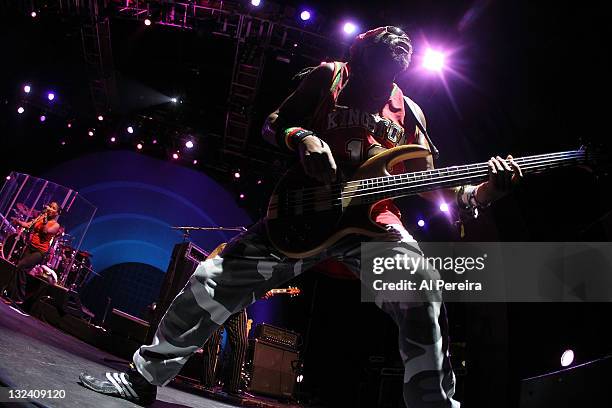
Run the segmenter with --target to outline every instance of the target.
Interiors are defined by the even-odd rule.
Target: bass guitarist
[[[359,35],[352,46],[348,63],[322,64],[307,74],[300,85],[267,120],[263,130],[265,139],[298,156],[307,175],[323,184],[330,184],[336,181],[338,164],[344,162],[358,164],[386,148],[408,143],[430,145],[406,109],[402,91],[394,82],[396,76],[405,71],[411,61],[412,47],[409,37],[398,27],[381,27]],[[339,260],[355,273],[359,274],[360,243],[371,239],[358,235],[348,236],[316,254],[301,258],[287,256],[272,245],[264,219],[230,242],[219,255],[200,264],[182,292],[174,300],[160,324],[151,345],[144,345],[133,355],[134,369],[126,373],[107,373],[104,381],[83,373],[80,378],[83,384],[95,391],[131,399],[146,405],[155,400],[156,386],[166,384],[176,376],[187,360],[230,316],[244,308],[267,292],[320,262],[329,259]],[[444,310],[440,302],[404,303],[383,301],[379,306],[392,317],[399,329],[399,346],[405,369],[403,392],[407,408],[444,408],[461,406],[454,398],[455,380],[448,356]],[[488,180],[477,186],[468,186],[435,192],[447,199],[469,209],[487,205],[508,192],[513,178],[517,179],[522,175],[519,166],[509,156],[490,158]],[[402,224],[399,211],[391,200],[379,202],[373,209],[371,218],[387,230],[386,240],[407,242],[419,248]],[[425,126],[424,116],[415,104],[416,116]],[[422,164],[423,168],[434,168],[430,156]]]

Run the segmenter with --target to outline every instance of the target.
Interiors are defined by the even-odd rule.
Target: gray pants
[[[143,345],[133,356],[134,363],[139,372],[152,384],[165,385],[177,375],[187,360],[213,333],[229,316],[256,301],[270,289],[277,287],[323,260],[329,258],[339,259],[355,273],[359,275],[360,261],[360,244],[364,237],[356,236],[346,237],[325,251],[315,256],[299,260],[287,258],[274,249],[267,239],[264,225],[260,222],[233,239],[217,257],[204,261],[198,266],[186,285],[173,301],[160,323],[151,345]],[[438,302],[401,303],[397,302],[387,302],[383,299],[376,303],[393,318],[399,329],[399,350],[405,367],[404,384],[404,398],[408,408],[458,408],[460,404],[452,399],[455,389],[455,378],[449,362],[446,320],[442,303]],[[402,225],[387,226],[401,233],[403,241],[418,249],[418,245]]]

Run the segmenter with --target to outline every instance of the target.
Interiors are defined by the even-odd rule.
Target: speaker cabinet
[[[112,313],[107,323],[107,327],[114,336],[122,337],[133,341],[139,344],[143,344],[149,328],[149,324],[143,320],[117,309],[112,309]]]
[[[292,350],[279,347],[279,346],[252,338],[249,342],[249,352],[252,362],[252,366],[251,381],[249,389],[253,392],[265,395],[290,399],[293,395],[294,388],[296,377],[293,367],[298,360],[298,353]]]
[[[151,321],[149,333],[147,334],[145,343],[150,344],[159,323],[173,300],[184,287],[200,262],[206,259],[208,253],[190,242],[184,242],[175,245],[170,262],[161,287],[159,296],[154,314]]]

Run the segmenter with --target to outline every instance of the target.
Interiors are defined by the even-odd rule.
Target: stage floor
[[[79,372],[86,371],[94,375],[100,375],[109,370],[121,370],[125,368],[120,359],[85,343],[31,316],[23,314],[0,301],[0,382],[2,386],[8,386],[12,388],[30,390],[65,390],[66,399],[47,399],[35,401],[43,406],[64,408],[81,407],[99,408],[104,407],[137,407],[137,405],[127,401],[95,393],[81,386],[78,380]],[[168,386],[158,388],[157,402],[152,407],[161,408],[200,407],[205,408],[222,408],[239,406],[212,400],[200,395],[189,393]],[[0,402],[0,406],[12,406],[4,403]]]

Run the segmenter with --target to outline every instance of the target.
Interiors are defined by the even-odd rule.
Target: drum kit
[[[92,254],[86,251],[78,250],[73,247],[74,237],[67,233],[61,228],[58,234],[53,238],[49,249],[42,264],[35,267],[31,273],[44,279],[52,284],[79,291],[87,281],[91,273],[94,273],[91,261]],[[40,215],[39,211],[18,202],[13,210],[16,216],[10,221],[0,214],[0,236],[4,237],[0,245],[0,257],[9,262],[15,264],[19,261],[29,241],[29,232],[24,228],[16,225],[18,220],[26,222]]]

